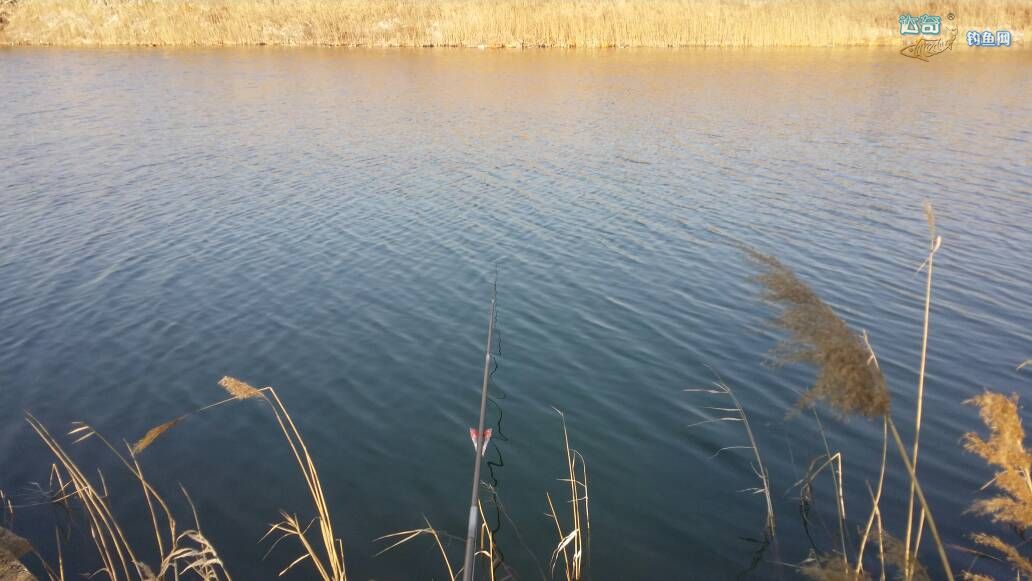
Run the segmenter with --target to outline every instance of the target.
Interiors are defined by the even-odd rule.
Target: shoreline
[[[838,0],[828,3],[803,0],[602,0],[515,0],[492,2],[481,0],[434,0],[403,2],[380,0],[343,0],[331,3],[320,0],[197,0],[111,0],[105,3],[68,0],[0,0],[0,46],[111,47],[284,47],[542,49],[712,48],[807,48],[894,47],[919,37],[900,35],[900,6],[887,0]],[[944,26],[956,26],[962,33],[956,48],[968,49],[962,38],[966,29],[1011,31],[1015,48],[1023,48],[1032,22],[1032,13],[1016,0],[978,0],[962,7],[948,24],[948,13],[940,15]]]

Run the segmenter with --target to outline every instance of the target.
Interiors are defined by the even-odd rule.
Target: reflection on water
[[[937,259],[921,469],[944,537],[960,544],[978,520],[963,512],[990,472],[957,445],[962,433],[979,427],[976,413],[959,403],[984,388],[1021,392],[1029,380],[1014,368],[1029,356],[1032,189],[1028,51],[946,53],[925,64],[888,51],[476,51],[216,50],[92,51],[0,50],[4,105],[0,113],[0,383],[0,486],[8,491],[45,478],[50,459],[20,417],[27,408],[56,430],[83,418],[111,437],[132,440],[173,414],[211,402],[223,374],[277,388],[310,445],[355,579],[427,578],[444,570],[432,546],[412,544],[377,558],[379,535],[421,526],[421,516],[460,538],[468,515],[469,426],[475,423],[483,360],[483,323],[495,263],[499,264],[498,366],[493,373],[489,420],[495,429],[484,479],[498,494],[483,496],[506,562],[522,578],[542,577],[556,540],[544,495],[563,492],[562,426],[552,407],[565,412],[572,441],[588,461],[591,490],[591,570],[597,578],[730,578],[749,570],[763,528],[763,502],[738,491],[754,484],[748,456],[713,451],[741,443],[732,425],[688,429],[708,413],[683,389],[709,385],[715,370],[731,384],[749,412],[777,494],[778,544],[747,577],[793,576],[793,569],[770,564],[835,549],[837,528],[828,482],[816,482],[803,519],[796,482],[824,447],[812,417],[785,415],[813,373],[762,365],[776,338],[746,262],[728,236],[780,257],[855,326],[868,331],[887,375],[900,429],[910,433],[923,293],[918,269],[927,245],[922,200],[934,201],[945,243]],[[265,410],[243,406],[192,419],[145,451],[144,468],[155,482],[188,487],[209,533],[239,579],[266,579],[293,559],[293,551],[257,543],[279,508],[305,512],[307,492]],[[844,452],[849,524],[864,518],[880,455],[880,425],[824,418],[831,448]],[[886,483],[885,525],[898,532],[903,525],[905,485],[898,465]],[[49,520],[24,515],[18,524],[33,539],[51,538]],[[74,449],[83,466],[111,465],[103,450],[85,443]],[[139,498],[113,495],[117,510],[140,515]],[[111,467],[104,473],[111,489],[136,490]],[[148,539],[147,520],[126,523],[130,533]]]

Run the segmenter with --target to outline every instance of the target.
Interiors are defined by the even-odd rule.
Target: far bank
[[[532,48],[685,47],[715,46],[750,47],[896,46],[908,38],[900,35],[900,4],[884,0],[865,1],[747,0],[732,2],[720,0],[629,0],[625,1],[531,0],[490,1],[478,0],[434,0],[422,1],[346,0],[331,2],[319,0],[201,0],[110,0],[102,3],[77,0],[0,0],[0,44],[53,46],[283,46]],[[1024,3],[1013,0],[976,0],[954,8],[927,9],[929,14],[940,18],[944,27],[957,27],[961,35],[957,48],[967,49],[962,37],[967,30],[1010,30],[1015,46],[1023,46],[1032,16]]]

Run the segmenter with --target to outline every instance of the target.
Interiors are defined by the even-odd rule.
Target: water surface
[[[444,578],[443,567],[428,540],[376,558],[381,534],[422,526],[422,515],[457,537],[464,532],[471,452],[467,429],[475,421],[493,272],[498,269],[498,344],[488,421],[495,429],[485,480],[495,486],[504,510],[487,505],[506,561],[523,579],[540,578],[556,541],[544,494],[564,494],[560,408],[591,472],[591,576],[600,579],[731,579],[748,568],[763,524],[762,501],[739,491],[755,485],[747,454],[716,450],[745,442],[736,424],[691,425],[725,402],[682,391],[724,377],[747,407],[775,484],[780,546],[762,559],[800,562],[811,548],[799,517],[797,480],[823,447],[812,416],[785,417],[812,371],[763,365],[778,337],[735,239],[781,257],[853,324],[868,331],[891,383],[895,416],[906,435],[912,427],[923,296],[922,262],[928,243],[921,202],[933,200],[944,242],[937,264],[920,473],[944,536],[955,544],[982,522],[962,513],[991,471],[959,447],[961,435],[981,425],[964,400],[986,388],[1027,394],[1031,379],[1014,368],[1031,355],[1032,123],[1030,53],[1016,50],[953,52],[923,63],[886,51],[840,51],[90,50],[1,50],[0,70],[0,488],[18,493],[30,481],[45,482],[51,459],[21,417],[27,409],[59,433],[73,420],[86,420],[114,440],[134,440],[153,425],[222,397],[216,382],[224,373],[277,389],[309,442],[355,579]],[[192,418],[154,444],[142,457],[146,473],[173,499],[179,481],[192,493],[207,531],[238,579],[269,579],[296,555],[287,543],[262,561],[269,544],[257,542],[281,508],[312,517],[304,485],[267,409],[245,401]],[[864,521],[880,454],[880,425],[823,416],[832,448],[844,451],[850,531]],[[135,488],[96,442],[72,447],[84,467],[102,466],[130,531],[146,542],[147,519]],[[834,511],[827,482],[817,487],[810,531],[819,551],[834,549]],[[901,536],[905,498],[901,465],[889,472],[885,524]],[[49,539],[57,514],[27,507],[17,514],[16,528],[37,540]],[[792,578],[792,570],[764,563],[747,576]]]

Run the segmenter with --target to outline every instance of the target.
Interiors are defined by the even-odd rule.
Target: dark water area
[[[964,432],[982,429],[975,410],[961,402],[987,388],[1032,397],[1032,373],[1015,368],[1032,355],[1032,101],[1032,52],[1015,50],[951,52],[924,64],[891,51],[824,51],[52,50],[3,49],[0,60],[0,487],[27,505],[29,482],[46,482],[52,458],[23,419],[28,410],[58,434],[80,419],[116,441],[133,441],[155,424],[224,397],[216,382],[225,374],[278,389],[316,460],[352,579],[440,579],[447,575],[429,538],[377,557],[379,535],[424,526],[422,516],[457,538],[465,532],[472,450],[467,429],[476,422],[488,305],[498,267],[498,338],[487,423],[494,429],[485,475],[505,509],[486,505],[507,564],[523,579],[542,579],[557,539],[544,494],[561,498],[565,490],[560,408],[590,469],[590,575],[594,579],[792,578],[811,549],[793,485],[824,448],[813,415],[787,415],[814,377],[812,369],[764,365],[779,336],[736,240],[777,256],[814,287],[854,328],[867,330],[891,386],[894,417],[907,439],[913,428],[928,232],[921,203],[933,201],[944,243],[936,262],[920,474],[945,541],[965,546],[965,533],[992,527],[964,511],[993,473],[959,445]],[[145,473],[184,512],[180,482],[195,500],[204,528],[237,579],[271,579],[298,554],[289,540],[271,552],[259,540],[282,509],[313,517],[304,484],[269,410],[253,401],[218,407],[176,427],[140,456]],[[763,498],[742,492],[756,483],[747,451],[718,449],[747,443],[739,424],[693,426],[726,402],[683,390],[709,386],[719,373],[746,406],[773,481],[779,543],[749,572],[764,517]],[[848,529],[854,542],[867,516],[881,453],[881,425],[859,419],[841,421],[822,409],[830,447],[843,453]],[[101,466],[127,531],[150,548],[149,521],[139,490],[95,440],[68,447],[87,472]],[[821,553],[835,550],[837,529],[831,486],[827,477],[816,485],[809,532]],[[63,516],[47,507],[18,508],[13,527],[53,556],[53,527]],[[882,507],[887,528],[902,537],[907,490],[902,464],[893,460]],[[97,567],[82,540],[64,548],[73,573]],[[973,557],[951,548],[955,569],[966,567]],[[939,576],[931,543],[921,558]],[[302,565],[285,578],[314,578]],[[461,563],[461,542],[452,541],[452,560]]]

